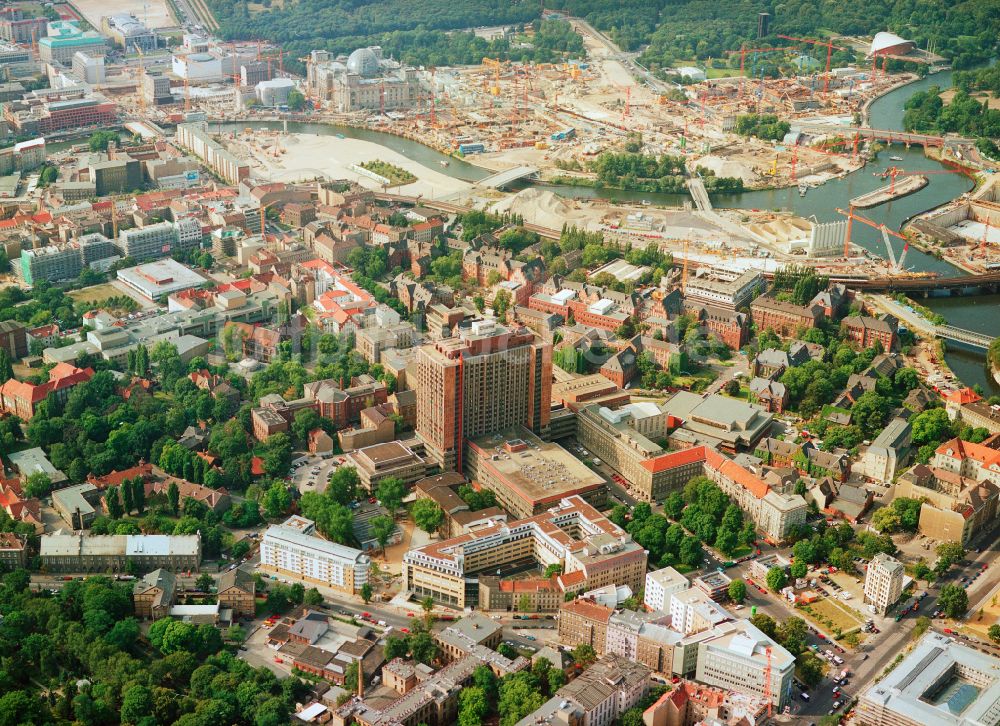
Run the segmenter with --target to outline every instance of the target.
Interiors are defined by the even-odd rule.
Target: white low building
[[[329,541],[315,535],[315,526],[312,521],[301,517],[293,517],[282,524],[269,527],[260,545],[260,569],[289,576],[351,594],[357,593],[367,581],[371,559],[359,550]]]

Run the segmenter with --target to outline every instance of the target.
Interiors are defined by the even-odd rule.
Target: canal
[[[884,186],[886,182],[874,174],[892,165],[908,171],[944,171],[947,167],[926,157],[922,148],[895,145],[883,151],[863,169],[828,182],[801,196],[796,188],[746,192],[734,195],[713,195],[713,203],[717,208],[786,210],[803,217],[825,222],[842,218],[835,208],[846,209],[851,198]],[[369,141],[387,147],[419,163],[467,181],[476,181],[490,175],[489,171],[462,160],[447,156],[418,142],[373,130],[334,126],[323,123],[288,122],[288,132],[323,135],[337,135]],[[974,183],[966,176],[955,173],[928,174],[929,184],[916,193],[865,211],[863,215],[896,231],[913,216],[948,202],[971,189]],[[952,297],[932,297],[920,302],[943,316],[955,326],[1000,337],[1000,298],[996,295]],[[869,110],[869,125],[874,128],[902,130],[905,101],[915,93],[937,85],[943,89],[951,86],[951,71],[944,71],[896,89],[873,102]],[[980,384],[988,394],[1000,392],[1000,388],[986,372],[984,352],[951,347],[946,360],[958,377],[968,385]],[[615,200],[636,202],[646,200],[658,205],[679,206],[689,196],[615,191],[545,184],[539,186],[566,197],[583,198],[605,197]],[[905,266],[914,271],[953,275],[962,272],[948,263],[911,246]],[[855,224],[852,231],[852,241],[883,257],[886,253],[881,235],[867,226]],[[213,131],[236,131],[247,127],[280,129],[282,122],[213,123]],[[902,241],[891,238],[897,257],[901,250]],[[890,156],[901,157],[901,161],[889,160]]]

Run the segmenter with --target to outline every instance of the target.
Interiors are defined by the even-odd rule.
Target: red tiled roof
[[[594,600],[581,599],[577,599],[563,605],[561,609],[566,612],[575,614],[590,619],[607,623],[614,612],[614,609],[598,604]]]
[[[977,402],[982,397],[970,388],[966,387],[961,389],[946,392],[941,395],[946,400],[961,405]]]
[[[696,446],[679,451],[664,454],[651,459],[644,460],[641,464],[645,469],[655,474],[671,469],[676,468],[698,462],[704,462],[706,458],[706,446]]]

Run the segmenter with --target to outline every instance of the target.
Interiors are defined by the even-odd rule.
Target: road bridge
[[[539,169],[535,167],[524,165],[501,171],[482,179],[477,182],[478,185],[496,189],[500,189],[518,180],[526,178],[537,177]]]

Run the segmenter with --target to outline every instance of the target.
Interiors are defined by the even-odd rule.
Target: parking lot
[[[311,492],[323,493],[326,489],[330,474],[340,465],[339,456],[324,457],[310,454],[294,459],[289,475],[293,484],[301,493]]]

